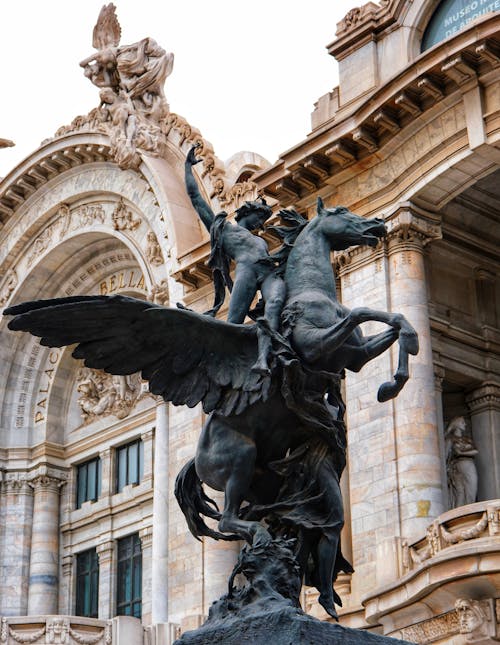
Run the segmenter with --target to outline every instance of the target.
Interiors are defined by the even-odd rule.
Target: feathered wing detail
[[[257,334],[254,326],[232,324],[187,310],[167,308],[134,298],[117,295],[113,296],[85,296],[28,302],[8,308],[4,313],[15,316],[9,323],[9,328],[16,331],[27,331],[41,338],[41,345],[53,347],[77,344],[72,356],[83,360],[87,367],[101,369],[111,374],[124,375],[139,372],[149,383],[150,391],[177,405],[194,406],[201,402],[206,413],[216,410],[223,415],[240,414],[249,404],[268,397],[270,378],[261,379],[250,370],[258,355]]]
[[[111,47],[117,47],[120,41],[121,35],[121,28],[116,15],[116,8],[113,3],[109,3],[101,8],[98,19],[93,31],[93,37],[92,44],[95,49],[102,50]]]

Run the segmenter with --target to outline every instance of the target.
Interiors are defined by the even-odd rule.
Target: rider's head
[[[239,225],[251,231],[262,227],[272,214],[272,209],[267,204],[264,198],[259,198],[259,201],[247,201],[240,207],[236,211],[235,219]]]

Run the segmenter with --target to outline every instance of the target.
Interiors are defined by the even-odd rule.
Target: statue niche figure
[[[455,508],[476,502],[478,487],[478,474],[474,459],[478,451],[468,433],[465,417],[461,416],[453,419],[448,425],[445,432],[446,456],[446,461],[450,507]]]

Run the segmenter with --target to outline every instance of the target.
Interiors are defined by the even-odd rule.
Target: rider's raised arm
[[[192,170],[192,166],[201,161],[201,159],[197,159],[195,153],[197,146],[193,146],[189,152],[185,162],[185,182],[187,191],[193,206],[209,233],[215,217],[214,213],[208,203],[203,198],[200,191]]]

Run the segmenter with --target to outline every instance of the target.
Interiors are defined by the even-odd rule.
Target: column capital
[[[500,408],[500,384],[495,382],[485,382],[477,388],[469,393],[466,397],[466,402],[471,412],[476,412],[486,408]]]
[[[155,432],[154,433],[154,428],[150,428],[141,434],[141,440],[144,442],[153,440]]]
[[[65,484],[67,480],[62,480],[57,477],[52,476],[45,474],[38,474],[29,480],[29,485],[35,490],[49,490],[53,492],[58,492],[61,486]]]
[[[111,559],[113,555],[115,547],[115,540],[108,540],[101,543],[96,546],[96,552],[98,556],[100,562]]]
[[[441,239],[442,235],[441,222],[441,215],[424,210],[409,202],[402,202],[396,210],[385,218],[385,224],[388,231],[386,242],[389,254],[403,250],[415,250],[420,251],[430,242],[437,239]]]
[[[433,366],[434,373],[435,389],[441,391],[442,389],[442,384],[444,380],[445,376],[445,370],[444,366],[440,363],[435,363],[434,361]]]
[[[153,534],[153,528],[150,526],[142,528],[139,532],[139,537],[141,541],[142,547],[145,548],[152,546]]]
[[[0,484],[0,490],[8,494],[19,494],[30,495],[33,493],[26,473],[5,473],[3,481]]]

